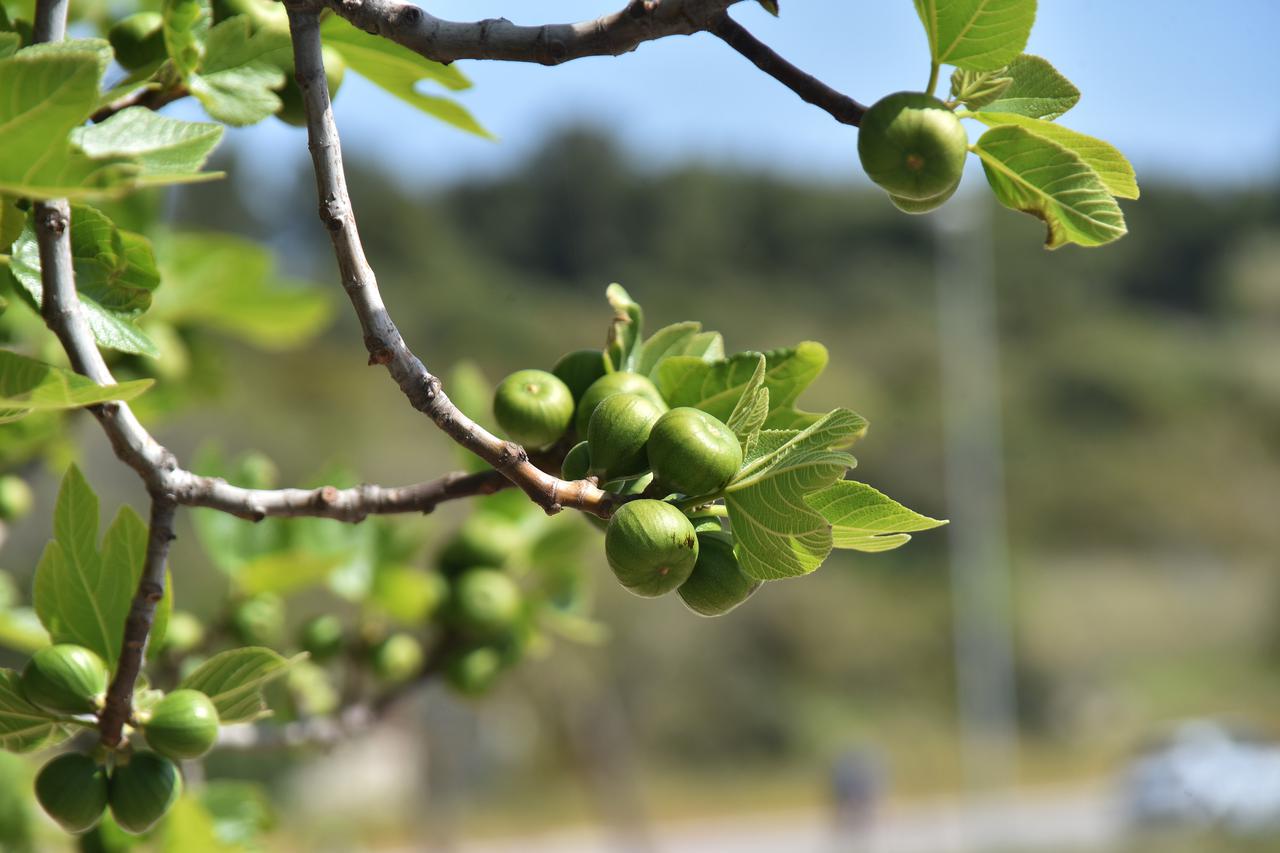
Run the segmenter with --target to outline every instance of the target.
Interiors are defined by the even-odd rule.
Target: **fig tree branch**
[[[121,743],[123,728],[132,715],[134,688],[141,669],[156,610],[165,593],[166,562],[170,544],[174,538],[173,528],[176,505],[168,498],[157,498],[152,501],[147,548],[141,575],[126,619],[121,653],[113,679],[108,688],[104,709],[99,719],[100,740],[106,747],[115,748]]]
[[[318,0],[361,29],[385,37],[425,57],[445,64],[462,59],[489,59],[554,65],[589,56],[615,56],[630,52],[642,43],[674,35],[689,35],[708,29],[713,21],[739,0],[631,0],[622,10],[596,19],[577,23],[522,26],[501,18],[470,22],[452,22],[432,15],[415,5],[389,0]]]
[[[301,88],[307,116],[308,135],[319,199],[319,215],[333,246],[343,285],[361,325],[370,365],[384,365],[413,407],[428,416],[438,427],[460,445],[479,456],[523,490],[549,514],[570,507],[608,518],[616,499],[589,480],[563,481],[546,473],[530,461],[524,448],[494,436],[458,409],[447,396],[440,381],[407,346],[381,298],[375,275],[365,256],[346,185],[340,142],[334,120],[323,66],[317,6],[309,4],[291,4],[287,6],[294,53],[295,76]]]
[[[790,63],[754,36],[726,13],[713,20],[708,30],[749,60],[759,69],[788,87],[805,101],[827,112],[839,122],[858,127],[867,107],[850,97],[836,90]]]

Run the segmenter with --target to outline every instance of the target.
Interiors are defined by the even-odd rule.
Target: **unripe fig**
[[[503,667],[502,656],[498,650],[486,646],[464,652],[450,659],[446,664],[445,675],[450,686],[464,695],[473,696],[485,693],[495,682]]]
[[[579,400],[575,420],[575,428],[580,438],[587,436],[590,418],[597,406],[610,396],[621,393],[635,394],[648,399],[665,412],[668,408],[655,385],[647,378],[639,374],[628,372],[615,372],[603,376],[588,387]]]
[[[576,403],[593,383],[606,374],[604,354],[601,350],[584,349],[566,353],[554,366],[552,372],[565,383],[570,390]]]
[[[476,568],[465,572],[456,579],[452,591],[453,616],[460,627],[473,634],[481,636],[492,636],[510,628],[519,620],[523,609],[522,593],[513,579],[503,572],[494,569]]]
[[[873,181],[891,194],[907,200],[921,201],[941,195],[960,180],[967,151],[967,135],[957,116],[939,100],[925,93],[899,92],[885,97],[870,107],[861,122],[858,140],[858,151],[863,168]]]
[[[175,760],[187,760],[201,757],[209,752],[216,742],[219,728],[218,714],[213,702],[202,692],[190,689],[178,689],[165,696],[150,709],[142,723],[147,742],[159,754]]]
[[[657,597],[677,588],[688,579],[698,558],[699,544],[691,522],[678,508],[662,501],[641,499],[625,503],[615,512],[608,525],[605,542],[606,557],[616,577],[630,592],[647,597]]]
[[[590,457],[589,444],[586,440],[574,445],[566,455],[562,463],[561,478],[565,480],[579,480],[588,476],[590,467]]]
[[[133,754],[126,764],[118,764],[112,772],[109,785],[109,803],[112,815],[121,828],[131,834],[141,834],[150,829],[161,820],[181,795],[182,783],[177,766],[170,760],[153,752],[144,751]]]
[[[743,573],[734,554],[732,537],[722,532],[698,533],[699,551],[697,561],[690,576],[678,589],[678,594],[689,609],[703,616],[716,616],[725,614],[749,598],[762,584]]]
[[[143,11],[132,14],[115,23],[108,32],[108,39],[114,51],[117,62],[127,70],[137,69],[165,59],[167,54],[163,36],[163,19],[159,13]]]
[[[80,834],[91,829],[99,822],[106,808],[108,799],[108,779],[106,769],[84,753],[63,753],[45,764],[36,777],[34,786],[36,799],[48,815],[69,834]]]
[[[723,423],[711,415],[696,408],[678,407],[663,414],[653,427],[647,448],[648,459],[656,480],[660,485],[673,491],[692,496],[712,494],[724,487],[742,466],[743,454],[737,436]]]
[[[889,199],[902,212],[915,215],[928,213],[940,207],[955,194],[960,182],[958,181],[946,191],[936,196],[923,200],[913,200],[890,194]]]
[[[592,415],[587,433],[591,452],[591,471],[605,481],[636,476],[646,471],[649,466],[646,449],[652,428],[662,415],[662,410],[645,397],[628,393],[612,395],[598,405]]]
[[[424,659],[424,652],[421,644],[414,636],[404,633],[394,633],[374,647],[372,660],[374,673],[382,680],[392,684],[406,681],[415,676],[421,669]]]
[[[24,479],[16,475],[2,475],[0,479],[0,521],[21,519],[31,511],[34,501],[32,491]]]
[[[22,692],[32,704],[52,713],[71,714],[94,713],[101,709],[107,688],[108,672],[106,665],[98,655],[86,648],[71,644],[57,644],[39,649],[32,655],[21,676]]]
[[[173,611],[170,615],[162,643],[162,651],[180,654],[187,652],[197,647],[204,641],[204,627],[198,618],[186,611]]]
[[[285,620],[285,608],[283,600],[275,593],[260,593],[241,602],[234,610],[231,617],[232,629],[236,636],[243,644],[275,647],[280,645],[284,636]]]
[[[294,67],[291,61],[280,67],[286,76],[284,85],[277,93],[282,105],[276,115],[281,121],[299,127],[306,127],[306,115],[301,88],[296,80]],[[322,48],[322,58],[331,102],[335,98],[345,76],[346,64],[341,53],[325,44]]]
[[[447,574],[455,574],[473,567],[499,567],[505,564],[510,557],[524,545],[526,537],[518,524],[508,519],[489,513],[475,513],[467,518],[441,552],[438,558],[441,569]]]
[[[308,652],[312,660],[319,662],[330,660],[340,652],[343,646],[345,630],[342,622],[336,615],[324,614],[308,620],[300,630],[299,644],[304,651]]]
[[[541,449],[553,444],[565,434],[573,420],[574,400],[569,387],[557,377],[545,371],[529,369],[515,372],[502,381],[496,389],[493,404],[494,414],[499,424],[512,440],[530,449]]]

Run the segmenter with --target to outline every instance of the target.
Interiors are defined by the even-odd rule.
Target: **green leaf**
[[[163,0],[161,7],[164,40],[167,52],[177,71],[184,79],[189,77],[199,66],[205,54],[204,39],[209,31],[211,12],[210,6],[203,0]]]
[[[267,27],[253,31],[248,16],[234,16],[213,27],[207,38],[205,60],[198,72],[188,75],[188,86],[211,117],[234,126],[250,125],[273,115],[280,109],[281,101],[276,91],[286,83],[286,77],[279,64],[271,59],[272,54],[290,54],[291,48],[288,33]]]
[[[12,245],[20,235],[26,223],[27,212],[18,206],[18,198],[0,194],[0,254],[8,254]]]
[[[188,792],[177,800],[154,835],[160,843],[152,848],[162,853],[234,853],[246,849],[226,843],[219,837],[215,820],[202,802]]]
[[[977,71],[1000,69],[1011,62],[1025,47],[1036,15],[1036,0],[915,0],[916,9],[925,28],[934,62]]]
[[[456,67],[433,62],[383,37],[363,32],[335,14],[322,22],[321,32],[324,43],[340,52],[350,68],[380,87],[426,113],[459,129],[486,138],[494,138],[463,106],[452,99],[426,95],[418,91],[418,83],[428,79],[452,91],[470,89],[471,83]]]
[[[14,32],[0,32],[0,58],[5,58],[14,54],[21,47],[22,41],[21,36]]]
[[[1000,97],[1013,84],[1013,78],[1007,75],[1004,69],[978,72],[956,69],[951,76],[951,99],[961,103],[970,109],[978,109]]]
[[[869,486],[855,481],[841,480],[822,490],[808,495],[805,499],[809,506],[818,511],[832,526],[834,547],[869,552],[879,552],[897,548],[911,539],[909,533],[931,529],[948,523],[916,513]]]
[[[987,131],[972,149],[982,160],[989,182],[1002,204],[1042,219],[1048,225],[1047,248],[1056,248],[1070,242],[1085,246],[1101,245],[1118,239],[1126,233],[1123,214],[1099,176],[1079,155],[1052,141],[1017,126],[1002,126]]]
[[[129,506],[122,507],[104,537],[101,555],[97,547],[98,500],[78,468],[72,465],[63,479],[54,513],[54,540],[48,543],[36,571],[33,594],[34,608],[54,643],[76,643],[97,652],[112,669],[119,657],[125,621],[144,563],[148,535],[146,523]]]
[[[218,711],[220,722],[225,725],[256,720],[269,713],[262,691],[263,687],[285,674],[292,663],[304,659],[304,654],[288,660],[270,649],[261,647],[245,647],[219,653],[201,665],[181,681],[179,687],[198,690],[210,697]]]
[[[639,349],[635,372],[650,378],[655,378],[658,365],[667,357],[685,354],[685,350],[701,332],[701,323],[688,321],[670,325],[659,330],[643,342]]]
[[[76,128],[71,135],[72,142],[93,159],[111,159],[126,158],[139,167],[138,184],[173,183],[219,178],[223,173],[200,173],[206,160],[223,136],[223,128],[216,124],[178,120],[162,116],[144,107],[129,107],[99,124]]]
[[[803,575],[818,569],[833,547],[832,529],[824,517],[805,503],[805,496],[837,481],[854,462],[851,455],[831,448],[851,440],[862,420],[847,410],[837,409],[804,431],[791,436],[785,443],[748,463],[726,490],[725,500],[735,540],[735,553],[745,574],[758,580],[770,580]]]
[[[702,409],[723,421],[729,417],[755,372],[760,353],[743,352],[724,360],[709,362],[690,356],[673,356],[664,360],[657,369],[657,384],[664,398],[672,407],[689,406]],[[788,428],[808,425],[820,416],[796,411],[794,404],[799,396],[825,368],[829,357],[825,346],[815,342],[803,342],[793,348],[779,349],[764,353],[766,364],[764,383],[769,392],[770,410],[766,425],[771,428]]]
[[[41,624],[34,610],[30,608],[8,608],[0,611],[0,645],[22,652],[31,653],[51,643],[48,633]]]
[[[269,553],[244,562],[236,574],[236,587],[245,594],[273,593],[283,595],[324,582],[344,561],[344,554],[317,554],[298,549]]]
[[[195,324],[217,330],[266,350],[290,349],[309,341],[328,324],[333,310],[327,294],[309,283],[280,276],[270,251],[256,242],[225,234],[203,233],[179,233],[156,238],[165,287],[158,290],[150,317],[179,326]]]
[[[21,692],[19,674],[10,669],[0,669],[0,749],[12,752],[26,752],[50,746],[66,737],[67,733],[57,720],[27,701]]]
[[[160,281],[149,245],[142,236],[118,230],[106,216],[94,208],[79,205],[72,208],[71,247],[76,278],[76,287],[86,320],[99,345],[127,352],[157,357],[158,351],[153,343],[132,321],[150,305],[152,292]],[[41,305],[43,289],[38,243],[30,220],[13,248],[10,270],[37,307]]]
[[[255,850],[261,848],[261,835],[272,828],[276,820],[270,798],[261,784],[236,780],[219,779],[207,782],[200,793],[200,801],[213,818],[215,835],[221,843]],[[183,853],[191,848],[183,848]]]
[[[27,47],[0,61],[0,91],[7,93],[0,106],[0,190],[30,198],[77,197],[102,193],[130,182],[137,173],[137,167],[118,159],[94,160],[70,144],[70,132],[82,124],[96,107],[99,82],[112,56],[109,45],[103,40],[75,40]]]
[[[725,423],[736,435],[743,449],[744,454],[749,454],[754,445],[768,415],[770,394],[764,384],[766,367],[766,360],[763,354],[759,354],[756,368],[751,378],[747,383],[737,403]]]
[[[15,420],[32,412],[71,409],[113,400],[131,400],[153,385],[154,380],[137,380],[109,386],[99,386],[91,380],[72,371],[57,367],[4,350],[0,350],[0,423]]]
[[[609,366],[615,371],[628,371],[635,372],[639,363],[643,326],[643,311],[639,304],[635,302],[620,284],[613,283],[606,290],[606,298],[614,312],[608,334],[605,351]]]
[[[1073,107],[1080,99],[1080,91],[1046,60],[1035,55],[1023,54],[1013,60],[1003,72],[1012,81],[999,97],[981,106],[991,112],[1010,113],[1035,118],[1049,120],[1059,117]]]
[[[1094,170],[1109,193],[1119,198],[1134,199],[1139,198],[1139,189],[1133,167],[1119,150],[1107,142],[1069,129],[1055,123],[1010,113],[983,111],[974,113],[974,118],[991,127],[1006,125],[1019,126],[1040,137],[1055,143],[1073,152]]]

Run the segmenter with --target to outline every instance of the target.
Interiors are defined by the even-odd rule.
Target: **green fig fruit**
[[[697,408],[679,407],[664,413],[653,426],[647,449],[648,460],[657,482],[664,488],[690,496],[709,495],[721,490],[741,468],[743,459],[742,449],[737,437],[726,425],[711,415]]]
[[[0,479],[0,521],[15,521],[27,515],[33,507],[34,499],[31,489],[24,479],[16,475],[2,475]]]
[[[37,801],[49,816],[68,833],[79,834],[92,829],[101,819],[108,803],[108,775],[105,768],[83,753],[68,752],[58,756],[46,763],[36,777],[34,787]]]
[[[210,698],[200,691],[189,689],[178,689],[166,695],[143,715],[142,725],[148,744],[159,754],[175,760],[188,760],[202,757],[212,749],[217,740],[219,728],[218,712]]]
[[[70,714],[96,713],[102,708],[108,681],[107,666],[97,654],[81,646],[70,644],[57,644],[37,650],[28,662],[21,676],[21,688],[26,698],[33,704],[51,713]]]
[[[571,352],[561,357],[552,369],[552,373],[564,382],[571,392],[575,402],[579,401],[589,387],[606,373],[604,354],[601,350],[584,349]]]
[[[885,97],[871,106],[863,117],[859,130],[858,149],[863,168],[872,180],[892,195],[908,200],[921,201],[933,198],[947,191],[960,180],[968,148],[967,134],[954,112],[938,99],[924,93],[900,92]]]
[[[597,406],[610,396],[622,393],[634,394],[647,398],[657,406],[660,411],[666,411],[668,407],[655,385],[647,378],[639,374],[628,372],[616,372],[604,375],[589,386],[579,400],[575,417],[575,427],[579,438],[587,437],[590,418]]]
[[[637,394],[613,394],[598,405],[592,415],[587,433],[591,454],[591,471],[605,481],[633,477],[645,472],[649,466],[646,450],[652,428],[662,415],[662,410],[648,399]]]
[[[177,766],[170,760],[153,752],[144,751],[133,754],[127,763],[117,765],[112,772],[109,785],[109,803],[112,815],[121,828],[131,834],[142,834],[156,825],[168,812],[181,795],[182,781]]]
[[[762,584],[743,573],[734,554],[732,536],[722,532],[698,533],[699,551],[697,560],[690,576],[678,589],[678,594],[689,609],[703,616],[718,616],[729,612],[749,598]]]
[[[286,618],[284,600],[274,593],[259,593],[239,603],[231,614],[231,628],[242,644],[277,647],[283,642]]]
[[[281,69],[286,75],[284,86],[277,92],[281,102],[281,107],[275,117],[288,124],[299,127],[306,127],[306,115],[302,91],[296,79],[292,60],[286,65],[282,65]],[[345,77],[346,63],[341,53],[325,44],[322,48],[322,55],[331,103],[335,99]]]
[[[142,11],[132,14],[115,23],[108,31],[108,38],[118,63],[127,70],[139,69],[165,59],[167,54],[163,33],[163,17],[157,12]]]
[[[486,646],[465,651],[449,659],[446,664],[445,675],[448,684],[462,695],[473,696],[481,695],[490,689],[503,668],[502,654],[496,649]]]
[[[458,625],[469,633],[480,636],[493,636],[510,628],[518,622],[523,612],[523,596],[518,586],[510,576],[500,570],[481,568],[473,568],[458,576],[453,586],[451,599],[453,614]]]
[[[425,658],[423,647],[417,638],[407,633],[393,633],[380,643],[373,650],[373,671],[378,678],[388,683],[397,684],[410,680],[420,672]]]
[[[686,581],[693,570],[699,551],[699,543],[691,522],[677,507],[661,501],[641,499],[625,503],[615,512],[608,525],[605,541],[606,557],[615,575],[623,586],[635,594],[647,597],[657,597],[677,588]]]
[[[495,392],[493,404],[494,415],[499,424],[512,440],[530,449],[541,449],[551,446],[564,435],[573,420],[574,400],[569,387],[557,377],[545,371],[529,369],[515,372],[501,382]]]
[[[309,619],[301,628],[299,634],[299,646],[308,653],[313,661],[324,662],[336,656],[343,648],[345,636],[345,629],[341,619],[332,614],[324,614]]]
[[[438,557],[439,566],[446,574],[453,575],[473,567],[501,567],[525,544],[527,537],[519,525],[508,519],[486,511],[470,514],[442,550]]]
[[[956,193],[960,182],[956,181],[949,189],[938,195],[924,200],[913,200],[890,194],[889,199],[902,212],[914,215],[918,215],[928,213],[940,207]]]
[[[200,620],[191,613],[184,611],[173,611],[170,615],[161,645],[163,651],[178,654],[186,653],[198,647],[204,641],[204,627]]]

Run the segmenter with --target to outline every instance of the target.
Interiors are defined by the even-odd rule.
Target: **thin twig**
[[[850,97],[836,90],[787,61],[724,13],[711,23],[709,31],[752,62],[758,68],[792,90],[805,101],[826,111],[839,122],[858,127],[867,108]]]
[[[320,202],[319,214],[332,242],[343,285],[361,324],[370,364],[384,365],[414,408],[425,414],[444,432],[516,484],[549,514],[569,506],[607,518],[615,505],[615,498],[588,480],[563,481],[537,468],[521,446],[498,438],[461,412],[445,394],[442,384],[408,348],[383,303],[374,274],[364,254],[345,181],[340,142],[333,117],[323,65],[317,8],[311,4],[287,6],[294,51],[295,76],[300,86],[307,115],[308,136]]]
[[[673,35],[689,35],[708,29],[712,21],[739,0],[631,0],[622,10],[596,19],[577,23],[521,26],[504,19],[491,19],[474,22],[454,22],[438,18],[413,5],[392,0],[318,0],[364,31],[384,36],[425,57],[445,64],[465,58],[526,62],[553,65],[588,56],[616,56],[635,50],[640,44]]]
[[[148,541],[143,568],[125,624],[120,656],[113,679],[108,689],[104,709],[100,716],[99,725],[101,742],[111,749],[121,744],[124,726],[132,716],[134,687],[141,670],[157,607],[164,596],[167,554],[174,535],[173,530],[176,505],[168,499],[157,498],[152,501]]]
[[[188,89],[181,84],[166,88],[156,87],[143,87],[104,106],[92,115],[90,120],[95,123],[100,123],[129,107],[142,107],[153,110],[157,110],[188,95]]]

